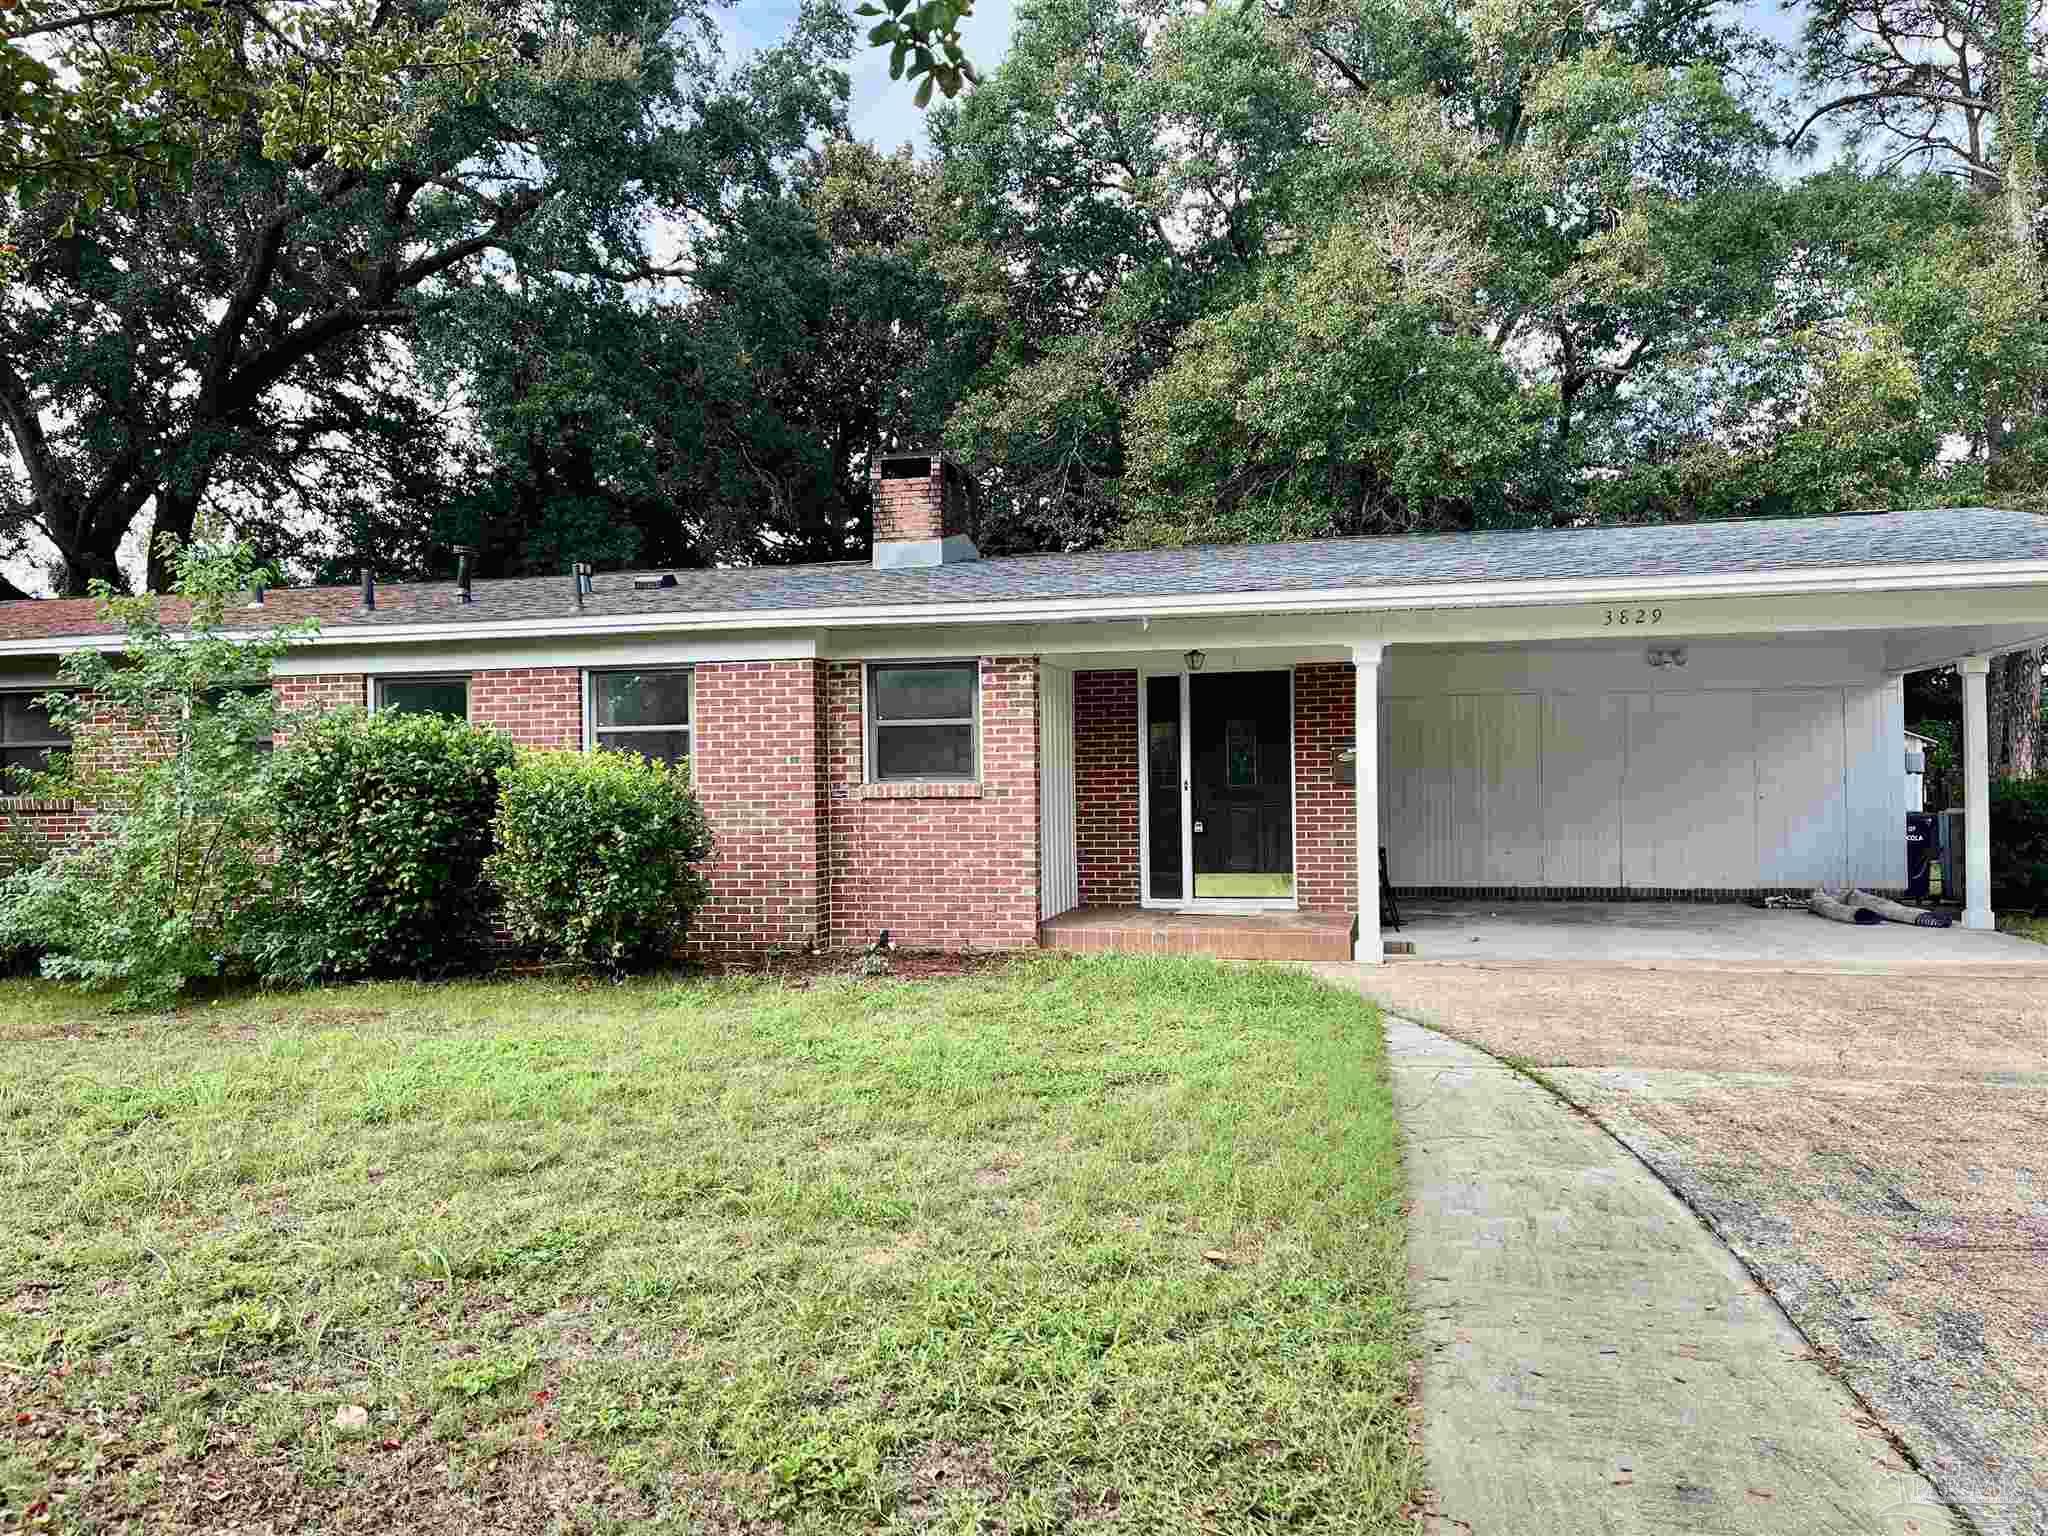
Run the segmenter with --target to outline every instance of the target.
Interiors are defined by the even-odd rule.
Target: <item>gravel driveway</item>
[[[1364,983],[1388,1007],[1528,1066],[1637,1152],[1720,1232],[1940,1489],[1990,1536],[2048,1536],[2048,976],[1970,970],[1889,974],[1792,971],[1771,967],[1408,964],[1389,965]]]

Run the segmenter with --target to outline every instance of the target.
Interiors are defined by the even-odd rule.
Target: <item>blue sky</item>
[[[924,113],[914,105],[914,87],[889,79],[887,52],[865,46],[865,32],[873,20],[861,17],[862,41],[849,65],[851,78],[850,123],[855,136],[888,151],[907,141],[925,150]],[[731,10],[720,13],[720,21],[733,39],[736,51],[773,42],[785,32],[796,15],[797,6],[790,0],[740,0]],[[1015,12],[1015,0],[976,0],[974,12],[960,29],[970,58],[983,72],[993,68],[1007,50]]]
[[[862,41],[848,65],[851,78],[849,121],[855,137],[889,151],[908,141],[921,151],[928,147],[923,112],[913,104],[914,89],[889,78],[887,52],[865,46],[864,33],[872,21],[862,18]],[[774,41],[785,33],[797,13],[796,0],[737,0],[732,9],[717,13],[736,54]],[[995,68],[1007,50],[1015,17],[1016,0],[977,0],[974,13],[961,28],[969,56],[984,73]],[[1751,27],[1784,44],[1796,43],[1803,20],[1803,4],[1765,0],[1756,4],[1728,7]]]

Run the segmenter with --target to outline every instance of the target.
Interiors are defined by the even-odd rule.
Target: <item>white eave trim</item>
[[[365,626],[339,624],[295,645],[391,645],[436,642],[688,633],[991,625],[1296,614],[1508,609],[1608,602],[1986,589],[2048,585],[2048,561],[1976,561],[1828,567],[1681,577],[1522,580],[1188,595],[1072,597],[802,608],[595,615],[509,621],[427,622]],[[0,640],[0,655],[44,655],[75,649],[118,649],[120,636],[104,634]]]

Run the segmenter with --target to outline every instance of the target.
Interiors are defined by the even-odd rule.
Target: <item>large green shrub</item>
[[[618,969],[666,957],[682,940],[707,888],[696,867],[710,852],[711,837],[685,768],[673,768],[629,754],[602,751],[592,754],[526,751],[504,778],[496,818],[497,850],[488,862],[489,877],[503,897],[505,921],[516,939],[546,956]]]
[[[43,974],[91,989],[116,986],[120,1005],[137,1008],[167,1006],[192,981],[243,966],[270,881],[266,859],[271,840],[258,742],[271,736],[279,718],[268,675],[272,664],[311,624],[286,625],[249,637],[240,594],[265,574],[246,547],[183,543],[168,536],[158,545],[176,572],[176,593],[186,604],[182,618],[154,595],[123,596],[95,581],[101,616],[124,633],[118,656],[90,648],[66,655],[59,674],[65,687],[42,699],[52,721],[71,736],[73,747],[22,786],[38,797],[73,800],[96,809],[93,839],[17,870],[0,883],[0,949],[40,954]]]
[[[2034,912],[2048,908],[2048,779],[2014,780],[1996,782],[1991,786],[1990,849],[1993,878],[1992,903],[1995,909]]]
[[[270,780],[278,852],[276,901],[259,956],[266,977],[287,983],[346,977],[443,975],[475,964],[489,936],[494,902],[483,875],[501,774],[512,765],[515,750],[504,736],[434,715],[348,710],[326,714],[294,734],[272,757]]]

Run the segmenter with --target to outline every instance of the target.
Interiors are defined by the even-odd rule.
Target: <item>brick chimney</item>
[[[873,565],[881,569],[934,566],[978,559],[979,553],[973,541],[973,483],[957,463],[936,450],[877,453],[871,467],[874,524]]]

